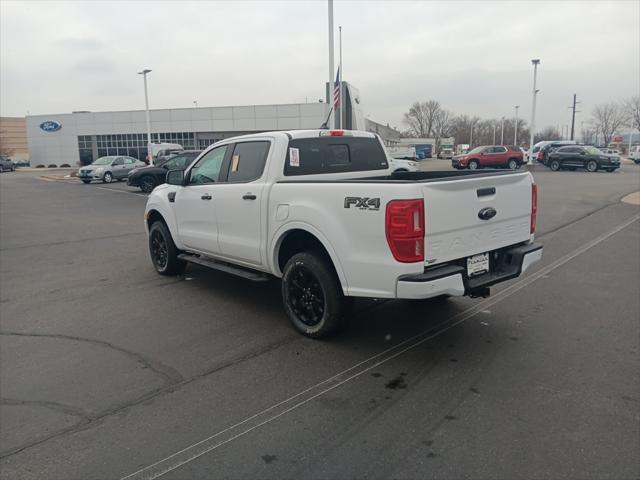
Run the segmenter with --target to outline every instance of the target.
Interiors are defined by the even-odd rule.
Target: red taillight
[[[537,216],[537,186],[534,182],[531,187],[531,209],[530,232],[531,234],[535,233],[536,228]]]
[[[339,137],[344,136],[344,131],[342,130],[331,130],[330,132],[330,136],[335,137]]]
[[[391,251],[395,259],[400,262],[408,263],[424,261],[424,239],[425,231],[424,208],[423,199],[414,199],[410,200],[393,200],[388,203],[386,207],[386,219],[385,224],[387,240]]]

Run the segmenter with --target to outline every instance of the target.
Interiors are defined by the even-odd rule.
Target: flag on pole
[[[337,117],[337,112],[339,111],[340,101],[340,67],[338,67],[335,84],[334,83],[333,98],[333,103],[334,111]]]

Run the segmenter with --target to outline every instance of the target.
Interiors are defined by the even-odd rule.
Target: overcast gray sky
[[[151,108],[191,107],[196,99],[201,106],[310,102],[322,97],[328,74],[327,1],[252,1],[34,2],[1,0],[0,5],[0,115],[9,116],[89,110],[93,111],[143,109],[142,77],[135,73],[144,67],[154,69],[149,78]],[[344,79],[359,87],[365,112],[374,120],[400,127],[403,114],[413,101],[435,99],[456,113],[493,117],[513,115],[515,104],[520,105],[520,117],[530,118],[532,79],[531,58],[540,58],[538,126],[568,124],[571,95],[576,92],[582,103],[578,120],[587,120],[593,105],[640,94],[640,1],[579,2],[399,1],[335,1],[336,55],[337,59],[337,25],[343,25]]]

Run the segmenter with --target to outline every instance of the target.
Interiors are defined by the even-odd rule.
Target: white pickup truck
[[[158,274],[178,275],[189,262],[259,281],[280,277],[284,307],[295,328],[309,337],[320,337],[332,333],[342,324],[350,297],[421,299],[439,296],[487,296],[491,285],[519,276],[542,257],[542,246],[534,242],[537,207],[537,188],[530,173],[493,171],[392,172],[383,145],[376,135],[363,131],[317,130],[262,133],[226,139],[209,147],[185,170],[168,171],[166,183],[155,188],[148,198],[145,214],[151,260]]]

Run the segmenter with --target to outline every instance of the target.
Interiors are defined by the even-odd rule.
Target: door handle
[[[255,200],[257,198],[256,195],[252,194],[244,194],[242,198],[246,200]]]
[[[210,194],[206,193],[205,195],[204,193],[201,197],[202,200],[211,200],[212,198],[212,196]]]

